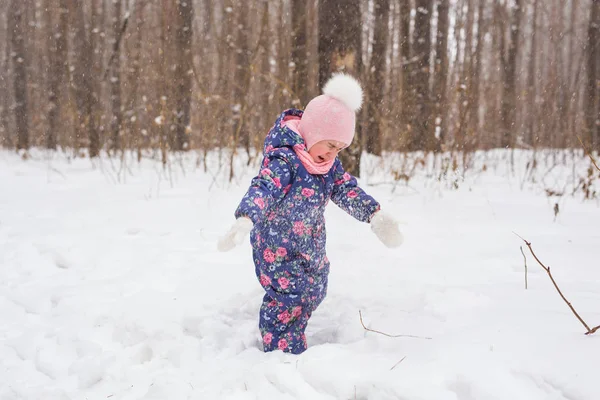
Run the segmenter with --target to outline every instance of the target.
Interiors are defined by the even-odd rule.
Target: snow
[[[172,161],[164,171],[159,161],[146,158],[141,161],[67,159],[65,155],[36,152],[25,162],[12,152],[0,151],[0,400],[25,399],[386,399],[423,400],[518,399],[589,400],[597,398],[600,334],[585,336],[585,329],[560,298],[545,272],[537,265],[515,232],[531,241],[536,254],[549,266],[563,293],[590,326],[600,325],[600,270],[597,265],[600,211],[596,201],[583,201],[578,196],[560,198],[561,211],[554,222],[554,199],[544,196],[544,187],[576,185],[571,164],[549,168],[551,157],[540,158],[536,185],[523,180],[531,153],[517,153],[513,174],[505,152],[487,153],[466,173],[449,174],[439,179],[424,169],[407,183],[394,184],[384,173],[394,166],[392,156],[383,164],[366,156],[362,185],[381,202],[386,210],[401,219],[405,242],[399,249],[389,250],[376,240],[368,225],[355,221],[332,204],[327,210],[328,252],[332,264],[328,297],[312,317],[307,332],[309,348],[302,356],[261,352],[257,327],[261,290],[254,273],[249,243],[224,254],[216,251],[216,240],[233,222],[233,212],[255,169],[239,174],[228,184],[227,155],[209,154],[207,173],[191,154]],[[524,289],[524,264],[520,245],[527,256],[529,289]],[[390,337],[363,329],[358,312],[368,328],[392,335],[411,335],[417,337]],[[589,163],[579,160],[576,171],[584,171]],[[245,161],[240,159],[235,164],[240,172]]]

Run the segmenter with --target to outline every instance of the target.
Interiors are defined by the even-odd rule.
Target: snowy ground
[[[554,203],[542,193],[547,186],[565,187],[571,168],[540,168],[539,185],[523,185],[526,157],[518,157],[514,174],[503,159],[483,160],[466,178],[459,175],[440,181],[422,176],[394,188],[384,176],[367,175],[361,182],[386,208],[404,221],[405,244],[398,250],[388,250],[375,239],[367,225],[355,221],[332,204],[328,210],[328,251],[332,266],[328,296],[307,327],[309,350],[299,356],[260,352],[257,323],[261,289],[254,275],[249,243],[228,253],[216,252],[216,240],[233,221],[232,212],[246,189],[254,168],[227,184],[226,173],[211,160],[208,174],[191,159],[172,163],[169,175],[161,172],[160,164],[146,159],[122,169],[119,161],[66,160],[64,155],[37,154],[25,163],[13,153],[0,151],[0,400],[27,399],[129,399],[237,399],[594,400],[599,398],[600,332],[589,336],[558,295],[545,273],[527,253],[529,289],[524,289],[524,263],[514,231],[531,241],[538,256],[550,266],[561,289],[590,326],[600,325],[600,271],[598,267],[600,207],[596,202],[563,196],[556,222],[552,210]],[[368,328],[394,335],[416,335],[412,337],[389,337],[364,330],[359,319],[359,309]],[[385,170],[371,159],[367,171]],[[459,190],[448,189],[455,178]]]

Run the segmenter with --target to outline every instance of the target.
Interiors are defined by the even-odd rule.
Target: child
[[[260,310],[259,325],[265,351],[280,350],[298,355],[308,348],[304,332],[311,314],[326,296],[329,265],[325,249],[326,240],[324,212],[329,199],[358,220],[370,223],[373,231],[387,247],[398,247],[402,242],[402,236],[394,219],[380,211],[379,203],[357,186],[356,178],[345,172],[336,155],[353,141],[355,126],[355,113],[362,104],[362,90],[358,82],[348,75],[337,74],[327,82],[321,95],[310,101],[305,110],[290,109],[283,112],[267,135],[264,145],[264,157],[259,174],[253,178],[249,189],[235,212],[236,222],[225,236],[220,239],[218,248],[225,252],[241,242],[250,231],[256,274],[266,293]]]

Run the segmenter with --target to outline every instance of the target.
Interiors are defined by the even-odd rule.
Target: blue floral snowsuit
[[[297,133],[283,125],[284,118],[290,116],[302,117],[303,111],[290,108],[281,114],[265,140],[261,170],[252,182],[235,213],[236,218],[243,216],[249,217],[255,224],[250,236],[257,277],[266,292],[260,310],[259,327],[262,337],[265,351],[280,350],[297,354],[302,353],[307,347],[304,331],[311,314],[326,296],[329,267],[325,246],[326,240],[324,210],[330,199],[348,213],[360,221],[369,222],[371,217],[379,208],[379,203],[357,186],[356,178],[345,172],[337,158],[330,171],[323,175],[313,175],[308,172],[294,151],[293,145],[304,144],[304,139]]]

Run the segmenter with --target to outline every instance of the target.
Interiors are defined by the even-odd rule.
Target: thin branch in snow
[[[530,242],[525,239],[516,233],[512,232],[517,236],[522,240],[523,240],[528,247],[532,255],[541,267],[545,270],[559,294],[564,301],[568,306],[579,321],[583,324],[587,331],[584,335],[589,335],[595,333],[599,328],[600,330],[600,325],[590,329],[589,327],[576,311],[572,305],[565,297],[551,274],[550,267],[543,264],[536,255],[533,250]]]
[[[405,355],[404,357],[393,366],[389,369],[392,370],[402,362],[406,357]]]
[[[425,337],[412,335],[393,335],[379,331],[368,328],[364,324],[361,311],[359,309],[359,315],[361,324],[363,328],[367,331],[377,333],[385,336],[394,338],[401,337],[416,338],[423,339],[427,339],[429,340],[433,338],[429,337]]]

